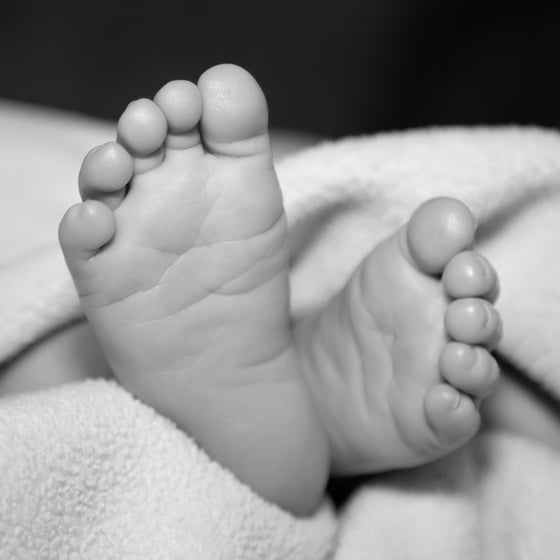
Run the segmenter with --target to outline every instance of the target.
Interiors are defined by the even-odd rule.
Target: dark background
[[[168,79],[185,78],[195,81],[204,69],[219,62],[234,62],[248,68],[260,82],[269,100],[272,126],[300,130],[330,137],[438,124],[471,124],[526,123],[559,127],[560,20],[551,9],[538,3],[458,2],[447,0],[338,0],[273,2],[258,0],[220,2],[215,0],[142,2],[98,0],[94,2],[25,0],[3,4],[0,19],[0,96],[116,119],[129,100],[154,94]]]

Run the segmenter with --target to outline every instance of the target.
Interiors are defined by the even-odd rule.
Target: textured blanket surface
[[[552,558],[560,548],[556,519],[560,493],[560,458],[551,450],[497,432],[482,436],[454,455],[429,467],[373,478],[356,492],[342,511],[335,513],[327,503],[310,519],[298,520],[260,499],[196,447],[186,435],[110,381],[93,381],[0,400],[0,558],[188,558],[351,559],[434,558]],[[458,196],[470,206],[478,220],[478,248],[491,259],[500,273],[502,289],[499,306],[506,328],[499,352],[556,398],[560,397],[560,264],[554,256],[560,239],[560,137],[555,133],[534,128],[427,130],[341,140],[305,151],[278,164],[290,226],[292,250],[292,310],[296,319],[322,306],[344,283],[357,264],[378,241],[401,225],[420,202],[437,195]],[[40,337],[80,315],[77,299],[56,243],[56,226],[64,210],[77,200],[75,181],[81,157],[91,146],[114,137],[114,125],[20,106],[0,104],[0,361],[6,360]]]

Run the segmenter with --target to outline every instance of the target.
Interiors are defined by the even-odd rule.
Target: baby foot
[[[298,326],[296,339],[305,377],[330,440],[335,470],[342,474],[370,473],[422,464],[440,457],[463,444],[477,432],[481,421],[476,402],[490,393],[497,379],[499,366],[488,350],[501,336],[501,320],[491,303],[497,295],[497,276],[489,263],[478,253],[468,250],[474,242],[475,222],[469,210],[456,199],[438,198],[421,205],[403,229],[377,246],[354,273],[344,290],[317,316]]]
[[[85,157],[80,174],[80,190],[85,201],[69,209],[60,225],[59,238],[85,312],[119,381],[130,391],[168,417],[199,442],[206,451],[262,495],[297,513],[308,513],[321,497],[328,471],[328,445],[316,417],[309,408],[305,387],[297,369],[290,328],[286,220],[277,179],[274,171],[267,127],[267,105],[261,89],[247,72],[233,65],[220,65],[205,72],[196,84],[177,80],[164,86],[152,101],[143,99],[130,104],[117,123],[118,140],[94,149]]]

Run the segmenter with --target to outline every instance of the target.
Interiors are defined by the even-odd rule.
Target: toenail
[[[466,305],[464,309],[466,315],[472,317],[473,323],[473,327],[475,323],[479,328],[484,328],[489,324],[492,319],[490,312],[487,305],[482,301],[473,297]]]
[[[471,278],[486,277],[486,270],[481,261],[477,258],[475,258],[472,263],[470,268],[468,272],[470,273]]]
[[[476,254],[475,256],[474,265],[485,280],[491,277],[491,273],[489,265],[485,258],[480,255]]]
[[[453,406],[452,410],[454,411],[458,409],[460,405],[462,398],[461,394],[458,392],[456,392],[456,394],[452,401],[453,405]]]
[[[465,345],[464,348],[465,364],[467,368],[472,369],[478,360],[478,353],[475,348]]]
[[[442,399],[444,400],[447,407],[452,412],[458,409],[461,402],[462,397],[460,393],[454,388],[448,385],[442,392]]]
[[[460,306],[463,317],[463,321],[468,321],[468,324],[472,327],[480,328],[486,326],[489,320],[489,316],[485,308],[478,299],[473,298],[471,299],[459,299],[452,303],[448,310],[450,310],[456,306]]]
[[[482,326],[486,326],[489,322],[490,318],[487,307],[481,302],[476,302],[474,305],[474,312],[477,313],[480,318]]]
[[[492,305],[478,298],[464,298],[455,300],[449,304],[444,317],[444,324],[447,331],[451,338],[457,341],[467,344],[484,344],[484,346],[491,344],[495,337],[501,323],[499,315]]]
[[[494,335],[491,339],[488,344],[489,347],[492,348],[496,347],[501,341],[503,337],[503,323],[499,314],[497,317],[497,324]]]

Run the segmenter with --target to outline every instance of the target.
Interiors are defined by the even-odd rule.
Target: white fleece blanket
[[[101,379],[0,400],[0,559],[243,559],[338,560],[423,558],[502,559],[557,557],[559,547],[560,457],[544,447],[499,433],[482,436],[451,457],[427,467],[371,479],[357,490],[343,510],[336,513],[327,502],[311,519],[299,520],[260,499],[204,454],[185,434],[113,383]],[[343,283],[367,251],[406,220],[418,203],[437,195],[458,196],[470,206],[479,221],[479,248],[493,261],[502,279],[500,306],[506,329],[499,352],[556,398],[560,396],[560,261],[556,258],[560,237],[560,136],[537,128],[427,130],[343,140],[307,150],[278,164],[291,229],[293,310],[296,319],[322,305]],[[90,147],[113,137],[113,126],[84,118],[0,103],[0,362],[8,359],[45,334],[79,316],[77,300],[56,243],[57,224],[66,207],[77,200],[76,177],[81,158]]]

